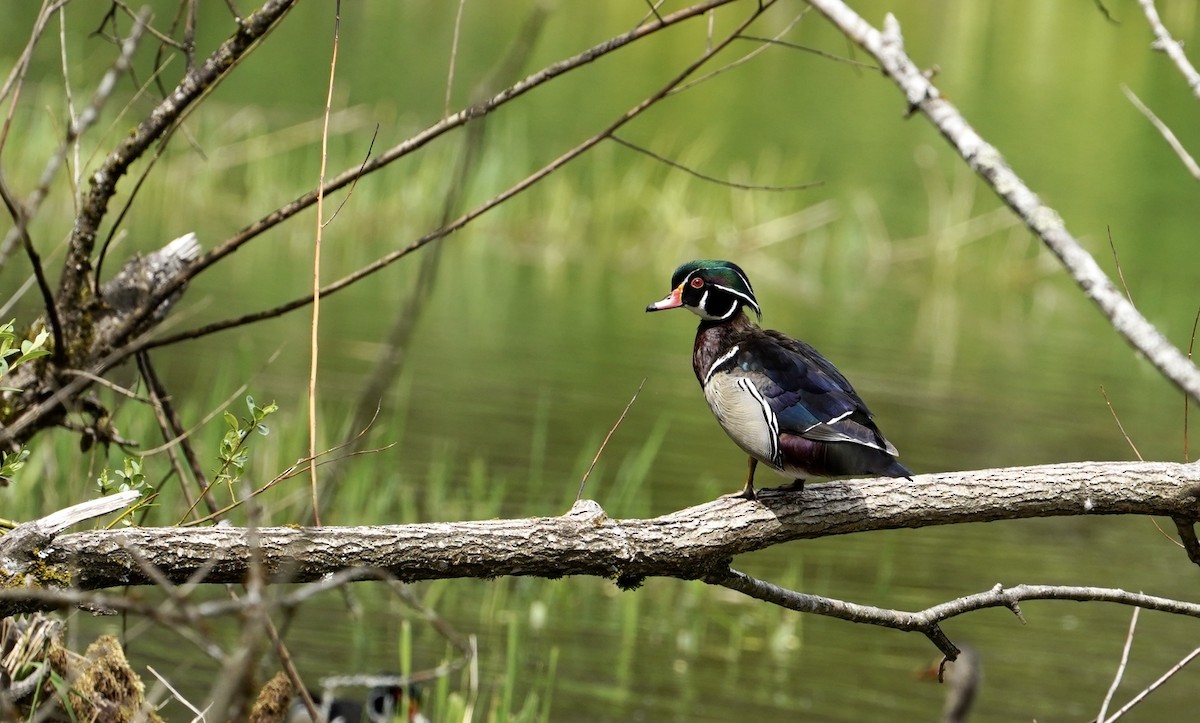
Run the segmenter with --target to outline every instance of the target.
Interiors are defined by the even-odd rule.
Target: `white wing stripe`
[[[742,378],[737,380],[736,385],[751,395],[760,405],[768,431],[770,454],[772,464],[777,467],[782,467],[782,461],[780,457],[778,422],[777,418],[770,406],[756,386],[748,379]]]
[[[830,425],[834,424],[851,415],[854,410],[848,410],[842,414],[825,422],[825,424]]]
[[[713,375],[720,366],[736,355],[740,347],[736,344],[727,352],[718,358],[710,367],[703,381],[703,386],[707,386]]]

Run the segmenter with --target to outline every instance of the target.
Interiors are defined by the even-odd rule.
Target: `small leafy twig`
[[[266,437],[269,433],[269,429],[263,421],[279,409],[274,402],[260,408],[250,395],[244,399],[251,417],[241,420],[228,410],[224,414],[224,419],[228,429],[221,441],[218,456],[222,463],[218,472],[213,478],[201,491],[201,498],[206,498],[214,486],[223,483],[227,485],[234,505],[241,504],[237,501],[234,485],[242,476],[249,458],[247,446],[252,431]],[[192,513],[199,500],[193,502],[185,512],[184,518]]]
[[[54,354],[56,364],[61,365],[65,359],[65,347],[62,322],[40,256],[28,232],[28,215],[12,195],[2,177],[0,177],[0,197],[13,220],[14,229],[22,243],[42,296],[47,318],[54,336]]]
[[[34,359],[48,355],[50,352],[44,348],[49,334],[45,329],[41,330],[31,339],[25,339],[18,341],[18,337],[15,331],[15,320],[0,325],[0,381],[15,368]],[[0,391],[22,391],[14,388],[0,386]],[[9,359],[14,355],[19,355],[14,359]]]

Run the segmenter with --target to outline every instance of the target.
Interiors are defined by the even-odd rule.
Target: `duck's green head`
[[[761,318],[761,310],[746,274],[733,262],[721,260],[695,260],[680,265],[674,272],[671,283],[672,291],[667,297],[648,306],[646,312],[685,307],[707,321],[723,321],[733,318],[743,306],[749,306]]]

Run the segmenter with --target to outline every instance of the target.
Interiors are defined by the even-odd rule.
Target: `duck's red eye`
[[[698,289],[704,287],[704,279],[697,277],[692,279],[691,284],[692,287]]]

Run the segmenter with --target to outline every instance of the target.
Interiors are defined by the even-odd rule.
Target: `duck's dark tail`
[[[898,461],[894,458],[890,458],[890,463],[884,468],[876,472],[882,476],[895,477],[903,477],[912,482],[912,472]]]

